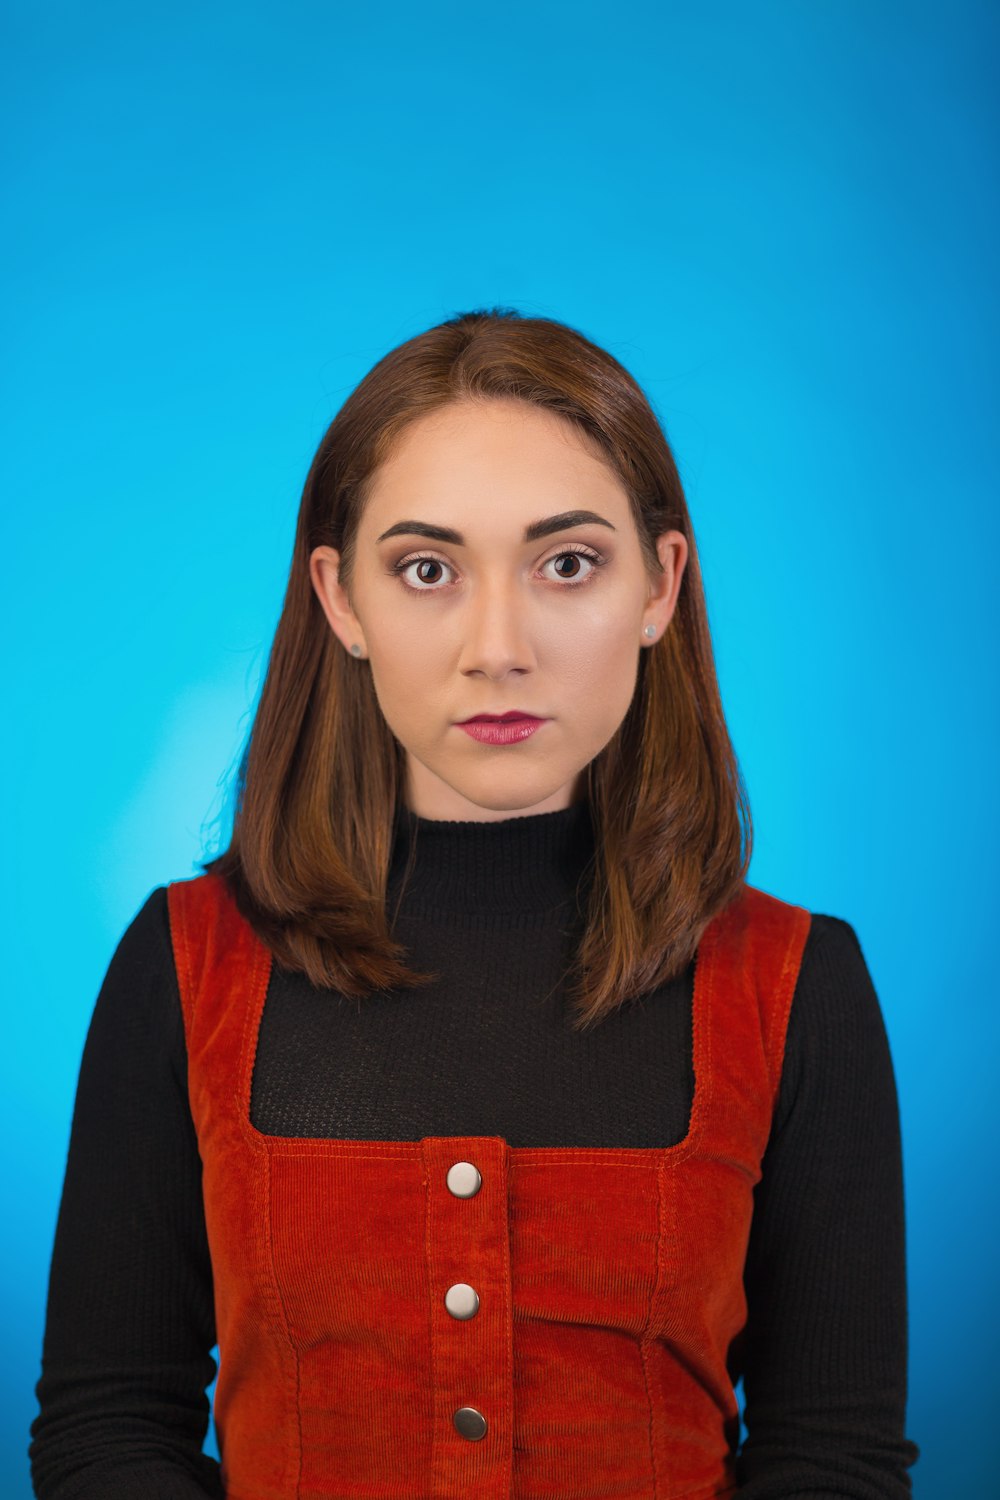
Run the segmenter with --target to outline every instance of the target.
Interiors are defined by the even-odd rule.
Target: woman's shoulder
[[[166,885],[157,886],[145,897],[123,931],[107,967],[93,1010],[85,1044],[85,1059],[89,1072],[100,1075],[104,1087],[116,1087],[122,1079],[135,1079],[148,1064],[152,1070],[161,1065],[154,1060],[168,1058],[179,1078],[184,1069],[184,1032],[177,979],[170,937]]]
[[[814,911],[802,904],[746,883],[733,909],[747,913],[749,924],[768,936],[774,935],[776,941],[787,940],[799,955],[796,992],[811,992],[820,980],[819,987],[825,989],[838,978],[856,992],[862,974],[870,980],[857,931],[846,918],[827,913]]]
[[[160,1023],[172,1028],[179,1011],[179,998],[168,907],[168,888],[166,884],[154,887],[142,901],[122,932],[107,968],[98,1002],[98,1010],[144,1020],[147,1024]]]
[[[829,913],[813,912],[798,974],[789,1018],[782,1086],[782,1114],[786,1114],[805,1091],[822,1094],[829,1102],[840,1093],[851,1098],[860,1091],[888,1098],[894,1097],[894,1080],[887,1030],[879,998],[855,925],[846,919]]]
[[[842,1010],[847,1004],[869,1010],[873,1000],[877,1003],[873,982],[856,927],[845,918],[828,913],[812,911],[810,915],[809,929],[803,951],[795,997],[801,1002],[803,996],[812,997],[814,1007],[823,1003],[834,1004]]]
[[[124,929],[111,962],[111,969],[139,969],[146,974],[155,968],[162,968],[165,963],[172,969],[172,953],[166,885],[156,885],[144,899]]]

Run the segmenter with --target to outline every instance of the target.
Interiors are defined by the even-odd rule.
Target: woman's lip
[[[458,724],[471,738],[483,743],[498,745],[512,744],[531,737],[548,720],[527,716],[511,720],[486,720],[478,719],[466,721]]]
[[[477,723],[518,722],[528,720],[539,722],[544,722],[543,716],[537,716],[529,713],[513,712],[501,716],[491,715],[478,715],[464,721],[457,721],[461,723]]]

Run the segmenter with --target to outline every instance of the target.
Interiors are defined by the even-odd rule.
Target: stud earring
[[[360,656],[361,652],[361,646],[356,643],[352,644],[350,648],[352,655],[356,656]]]
[[[655,626],[649,625],[645,627],[645,634],[647,637],[651,637],[655,636],[656,632]]]

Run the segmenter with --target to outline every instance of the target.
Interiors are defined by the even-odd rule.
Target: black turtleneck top
[[[386,910],[413,967],[441,975],[434,986],[350,1000],[273,964],[252,1077],[251,1118],[258,1131],[288,1136],[417,1141],[428,1135],[500,1135],[512,1146],[665,1147],[686,1135],[694,1088],[692,1057],[693,964],[673,982],[616,1011],[587,1033],[572,1032],[561,982],[581,928],[582,893],[592,870],[593,830],[586,802],[566,809],[491,822],[436,821],[398,810]],[[205,1392],[216,1372],[212,1274],[201,1195],[201,1165],[188,1099],[184,1030],[163,885],[153,891],[122,936],[97,997],[82,1059],[52,1261],[38,1403],[29,1450],[35,1494],[42,1500],[202,1500],[223,1495],[218,1463],[202,1451],[210,1413]],[[746,1433],[738,1462],[741,1500],[902,1500],[919,1450],[905,1435],[907,1322],[902,1161],[895,1078],[881,1010],[856,934],[845,920],[814,913],[791,1010],[778,1102],[756,1193],[745,1271],[748,1317],[743,1373]]]

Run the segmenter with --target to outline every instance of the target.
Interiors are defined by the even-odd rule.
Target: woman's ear
[[[650,583],[647,605],[643,615],[643,626],[655,626],[655,638],[659,639],[669,624],[675,609],[681,583],[689,552],[687,539],[681,531],[671,530],[660,535],[655,541],[662,571],[655,581]]]
[[[310,579],[331,628],[348,652],[355,656],[368,654],[363,630],[350,605],[346,591],[339,582],[340,555],[337,549],[324,545],[316,548],[310,555],[309,564]]]

